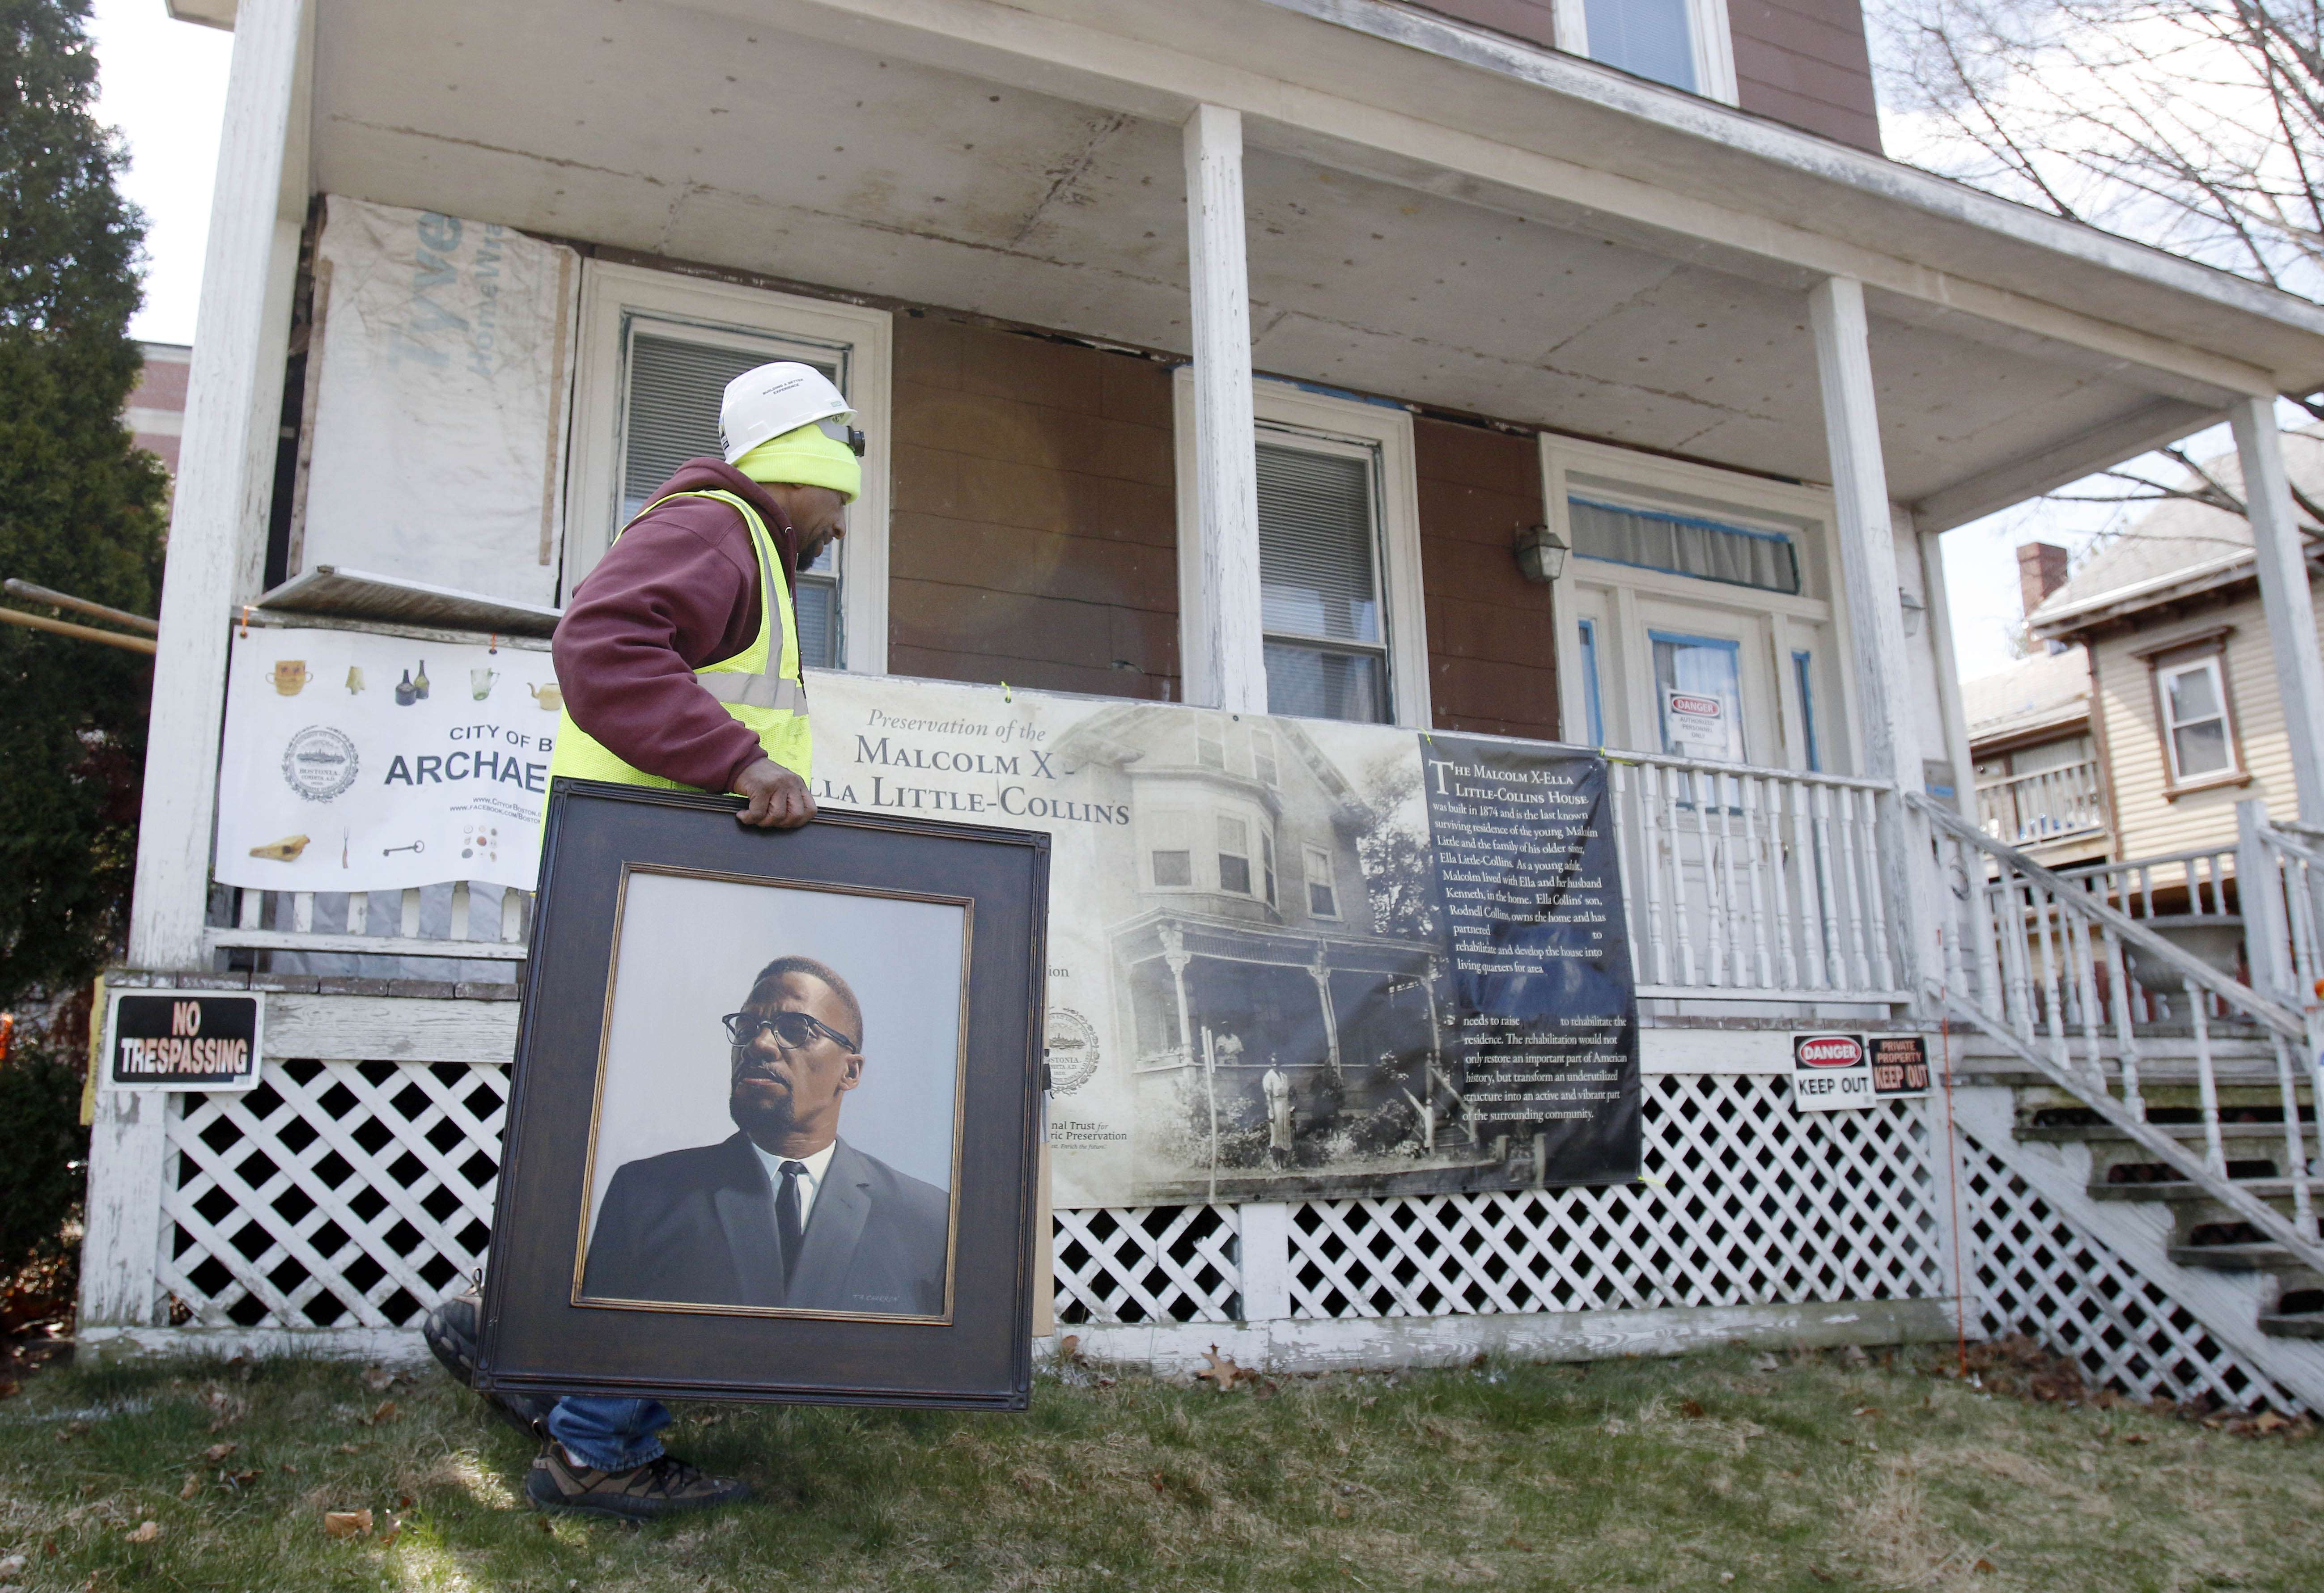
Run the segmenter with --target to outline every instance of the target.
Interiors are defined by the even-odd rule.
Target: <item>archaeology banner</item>
[[[466,879],[531,890],[537,881],[539,827],[560,700],[549,652],[427,641],[346,630],[252,628],[235,635],[229,677],[214,878],[225,884],[287,891],[371,892]]]
[[[1054,837],[1047,1029],[1056,1202],[1062,1206],[1365,1196],[1629,1180],[1639,1165],[1638,1082],[1630,967],[1602,760],[1569,749],[1415,733],[1382,726],[1234,715],[1179,706],[817,673],[811,680],[819,804],[1045,830]]]

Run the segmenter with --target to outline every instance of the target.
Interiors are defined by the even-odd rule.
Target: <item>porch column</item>
[[[1315,959],[1307,971],[1315,983],[1326,1041],[1328,1066],[1332,1076],[1336,1080],[1343,1075],[1340,1039],[1337,1032],[1335,1009],[1330,987],[1331,971],[1326,962],[1324,944],[1318,942]]]
[[[2254,536],[2258,582],[2279,683],[2299,817],[2305,824],[2324,824],[2324,664],[2298,522],[2285,470],[2272,396],[2238,400],[2228,411],[2242,471],[2247,515]]]
[[[1260,613],[1260,575],[1240,115],[1233,110],[1204,104],[1185,124],[1184,133],[1192,315],[1196,535],[1195,590],[1181,595],[1188,609],[1187,656],[1181,661],[1186,702],[1235,712],[1265,713],[1267,703]]]
[[[235,603],[254,596],[263,565],[291,291],[305,205],[305,0],[243,0],[237,12],[160,612],[127,960],[138,968],[201,969],[230,614]],[[152,1309],[167,1096],[98,1091],[92,1137],[80,1309],[83,1324],[146,1326]]]
[[[1867,776],[1888,783],[1877,799],[1879,862],[1895,987],[1921,995],[1922,937],[1934,923],[1927,899],[1927,867],[1918,865],[1902,792],[1919,789],[1923,780],[1920,740],[1912,716],[1912,677],[1904,645],[1893,519],[1879,437],[1862,284],[1855,279],[1831,276],[1811,290],[1810,307],[1836,510],[1835,524],[1862,725]]]

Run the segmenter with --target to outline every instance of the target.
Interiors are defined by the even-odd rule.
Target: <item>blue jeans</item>
[[[563,1397],[557,1402],[547,1419],[548,1432],[571,1458],[592,1469],[608,1471],[626,1470],[660,1457],[665,1452],[657,1434],[672,1420],[670,1412],[659,1402],[646,1399],[586,1395]]]

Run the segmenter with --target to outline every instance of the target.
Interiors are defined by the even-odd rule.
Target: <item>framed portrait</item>
[[[485,1294],[478,1385],[513,1390],[1018,1409],[1028,1397],[1049,838],[1040,833],[829,811],[798,832],[763,832],[735,824],[736,798],[560,779],[551,789]]]

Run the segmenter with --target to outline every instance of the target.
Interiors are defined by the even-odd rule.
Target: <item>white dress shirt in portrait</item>
[[[801,1225],[803,1230],[810,1220],[816,1197],[835,1149],[835,1141],[818,1151],[804,1156],[774,1156],[752,1142],[765,1169],[771,1188],[779,1201],[783,1181],[781,1168],[786,1162],[796,1161],[805,1167],[805,1174],[798,1174]]]

